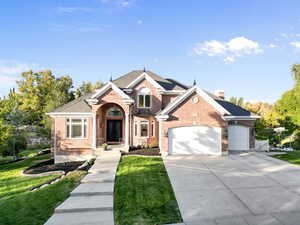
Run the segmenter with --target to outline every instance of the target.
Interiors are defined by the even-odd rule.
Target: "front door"
[[[121,142],[122,134],[122,120],[107,120],[107,142]]]

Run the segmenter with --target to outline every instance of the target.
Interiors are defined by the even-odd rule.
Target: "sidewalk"
[[[88,174],[83,179],[78,187],[72,191],[70,197],[55,209],[55,213],[51,217],[44,225],[95,225],[97,224],[114,225],[113,208],[113,199],[115,175],[120,158],[120,152],[114,151],[102,152],[95,161],[94,165],[90,169]]]

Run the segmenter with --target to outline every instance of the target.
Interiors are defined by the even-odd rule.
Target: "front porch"
[[[125,107],[115,103],[103,103],[105,104],[93,105],[94,116],[93,123],[93,134],[94,138],[92,147],[95,149],[104,149],[107,145],[111,148],[122,148],[122,150],[128,150],[130,145],[130,125],[129,106],[125,104]]]

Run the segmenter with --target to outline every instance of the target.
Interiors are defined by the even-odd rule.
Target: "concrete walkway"
[[[116,151],[108,151],[100,154],[96,160],[94,165],[90,168],[89,172],[83,179],[81,184],[75,189],[71,193],[70,197],[55,209],[55,212],[51,218],[47,221],[45,225],[97,225],[101,224],[110,225],[114,225],[113,208],[113,199],[115,175],[120,158],[120,152]]]
[[[218,158],[199,156],[169,156],[164,158],[164,162],[174,190],[185,225],[300,225],[300,167],[277,159],[272,158],[261,153],[246,153],[248,154],[233,155]]]

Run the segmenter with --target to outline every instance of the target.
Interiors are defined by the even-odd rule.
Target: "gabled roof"
[[[179,96],[172,102],[163,109],[158,115],[159,116],[167,115],[179,105],[186,99],[196,92],[198,94],[202,97],[210,104],[222,115],[231,115],[231,113],[225,108],[221,105],[216,102],[214,98],[213,98],[208,94],[200,88],[197,86],[193,86],[183,94]]]
[[[146,71],[140,70],[135,70],[133,71],[128,73],[112,81],[115,84],[120,88],[126,88],[131,83],[135,80],[145,72],[148,75],[154,80],[162,87],[166,90],[183,90],[189,89],[184,85],[182,84],[177,81],[171,79],[167,79],[163,78],[156,74],[151,71],[147,70]]]
[[[223,107],[227,109],[226,110],[230,112],[231,115],[238,116],[251,116],[255,114],[253,114],[249,111],[245,109],[230,102],[224,100],[216,99],[214,100]]]
[[[53,113],[88,113],[92,112],[91,107],[86,100],[90,98],[92,96],[91,92],[90,94],[85,95],[69,102],[64,105],[61,106],[52,111],[50,114]]]
[[[111,89],[118,93],[123,99],[131,99],[131,97],[126,94],[118,87],[113,83],[112,82],[108,82],[108,83],[99,89],[92,95],[90,99],[94,99],[98,98],[104,94],[109,90]]]

